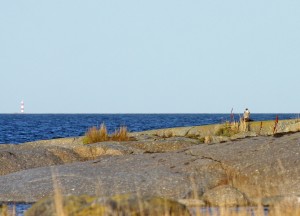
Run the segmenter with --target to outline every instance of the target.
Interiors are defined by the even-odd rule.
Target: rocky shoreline
[[[161,197],[171,200],[175,200],[187,206],[193,205],[208,206],[243,206],[264,205],[271,206],[287,200],[299,204],[300,188],[300,122],[296,120],[284,120],[277,123],[273,121],[253,122],[237,125],[239,132],[231,136],[216,135],[217,131],[225,125],[213,125],[164,129],[134,133],[130,134],[136,141],[118,142],[105,142],[86,145],[82,144],[82,137],[39,141],[15,145],[0,145],[1,164],[0,171],[0,202],[35,202],[41,199],[55,195],[55,189],[59,188],[61,196],[70,195],[77,196],[86,195],[92,197],[110,197],[122,194],[137,194],[141,197]]]

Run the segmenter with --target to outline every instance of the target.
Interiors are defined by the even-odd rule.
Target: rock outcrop
[[[0,167],[0,201],[31,202],[53,195],[55,190],[59,189],[62,196],[72,195],[77,196],[85,195],[93,197],[111,197],[117,194],[138,194],[142,197],[162,197],[173,200],[179,200],[183,203],[199,203],[211,206],[235,206],[254,205],[278,201],[270,197],[298,197],[300,193],[300,141],[299,124],[297,120],[288,121],[280,121],[275,125],[273,121],[263,122],[251,122],[231,137],[225,136],[217,136],[216,131],[223,125],[215,125],[147,131],[131,134],[136,141],[120,142],[107,142],[83,145],[82,138],[70,138],[35,142],[18,145],[0,145],[1,163],[6,165]]]
[[[6,149],[0,149],[0,161],[1,165],[0,170],[0,175],[5,175],[10,173],[37,167],[41,167],[69,163],[82,160],[79,156],[71,150],[66,148],[56,146],[50,147],[22,148],[22,146],[17,145],[13,145]]]
[[[226,185],[237,190],[243,194],[253,203],[263,197],[283,195],[300,195],[300,179],[299,175],[300,153],[300,132],[279,137],[257,137],[211,145],[193,145],[175,152],[144,154],[134,154],[119,156],[104,156],[92,161],[77,162],[51,167],[43,167],[25,170],[1,176],[0,181],[0,200],[5,201],[34,202],[42,198],[53,194],[53,176],[58,181],[63,193],[77,195],[85,194],[93,196],[111,196],[117,194],[140,192],[142,196],[161,196],[174,199],[189,199],[194,198],[195,190],[198,197],[202,199],[205,193],[222,185]],[[236,204],[244,206],[244,201]]]
[[[40,167],[46,167],[55,165],[59,165],[81,161],[94,160],[103,156],[117,156],[134,154],[153,153],[158,153],[175,151],[181,149],[201,143],[197,140],[184,137],[172,137],[168,138],[152,137],[151,140],[148,136],[147,140],[143,138],[137,141],[117,142],[113,141],[90,144],[82,144],[81,138],[68,138],[52,140],[46,140],[27,143],[16,145],[0,145],[0,162],[3,166],[0,166],[0,175],[4,175],[15,172]]]

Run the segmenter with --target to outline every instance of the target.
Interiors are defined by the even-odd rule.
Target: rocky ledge
[[[120,142],[107,142],[84,145],[81,137],[40,141],[15,145],[0,145],[1,164],[0,171],[0,201],[7,202],[35,202],[43,198],[54,196],[57,190],[62,197],[68,196],[73,197],[85,195],[95,199],[111,197],[122,194],[133,194],[143,197],[161,197],[167,200],[176,200],[185,205],[224,206],[273,205],[285,200],[292,200],[298,204],[300,192],[300,132],[300,123],[296,120],[287,120],[276,122],[272,121],[258,122],[253,122],[237,125],[238,132],[229,136],[225,136],[219,133],[224,125],[214,125],[165,129],[141,132],[130,134],[136,141]]]

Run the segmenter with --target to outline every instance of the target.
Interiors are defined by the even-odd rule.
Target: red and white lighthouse
[[[24,113],[24,101],[23,100],[21,101],[20,112],[23,113]]]

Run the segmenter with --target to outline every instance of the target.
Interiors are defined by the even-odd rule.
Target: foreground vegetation
[[[133,194],[122,194],[109,197],[95,197],[86,195],[74,196],[63,196],[59,193],[57,193],[58,189],[55,189],[55,196],[41,200],[32,206],[25,214],[25,216],[46,216],[50,215],[59,216],[91,216],[95,215],[100,216],[172,216],[300,216],[300,208],[299,204],[291,202],[281,202],[274,206],[263,206],[261,203],[255,206],[203,206],[203,204],[198,205],[202,201],[195,198],[186,200],[186,204],[182,203],[182,202],[155,196],[151,197],[148,196],[144,197],[139,193]],[[6,208],[2,215],[12,215]]]

